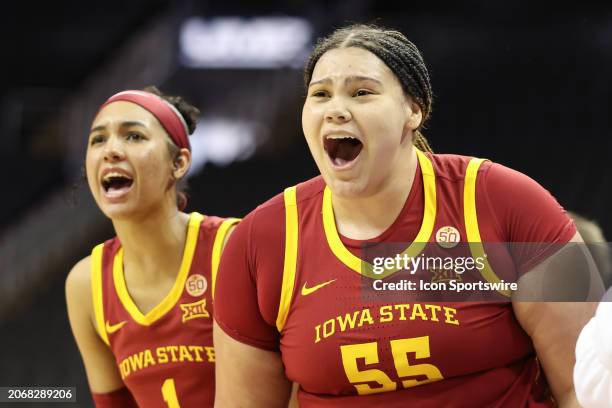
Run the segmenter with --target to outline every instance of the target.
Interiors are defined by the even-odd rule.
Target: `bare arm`
[[[574,352],[578,335],[583,327],[593,315],[597,304],[596,302],[588,302],[520,301],[521,298],[534,300],[532,296],[536,287],[541,287],[546,272],[550,266],[559,264],[560,251],[536,267],[519,280],[519,290],[513,299],[513,307],[517,318],[522,327],[531,337],[539,359],[542,365],[554,396],[560,407],[579,407],[574,390],[572,374],[575,361]],[[603,285],[596,273],[590,277],[589,299],[594,299],[603,294]],[[577,232],[571,242],[583,242]],[[521,291],[531,294],[522,298]],[[585,254],[590,260],[590,254]]]
[[[109,348],[101,339],[95,330],[93,312],[91,285],[91,262],[89,256],[75,265],[68,276],[66,282],[66,297],[69,321],[80,352],[83,360],[90,388],[93,393],[107,393],[125,387],[115,364],[115,360]]]
[[[275,352],[260,349],[238,342],[224,332],[215,322],[213,330],[216,360],[216,388],[215,407],[238,407],[245,408],[249,407],[282,408],[287,407],[291,392],[291,382],[286,378],[280,354]]]
[[[293,383],[291,393],[290,399],[288,404],[288,408],[299,408],[298,396],[297,396],[299,388],[299,384],[297,383]]]

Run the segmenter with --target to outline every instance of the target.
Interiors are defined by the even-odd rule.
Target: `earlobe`
[[[180,178],[181,171],[181,160],[180,156],[176,158],[173,163],[173,171],[172,169],[173,177],[176,179]]]
[[[422,111],[418,105],[414,103],[411,103],[410,106],[408,125],[412,130],[414,130],[418,129],[422,122],[423,117],[422,112]]]
[[[183,148],[177,155],[173,162],[173,174],[176,179],[182,178],[188,171],[191,163],[191,152],[187,149]]]

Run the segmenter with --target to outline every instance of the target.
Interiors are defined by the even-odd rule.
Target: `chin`
[[[115,204],[100,206],[101,209],[105,216],[114,221],[120,221],[124,220],[131,219],[138,213],[138,209],[133,206],[126,203],[127,204]]]
[[[357,179],[343,180],[335,178],[324,177],[326,183],[329,187],[333,195],[338,197],[345,198],[361,198],[367,196],[367,185],[364,180]]]

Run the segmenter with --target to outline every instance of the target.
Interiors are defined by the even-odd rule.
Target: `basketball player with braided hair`
[[[447,242],[441,232],[470,243],[469,251],[482,251],[484,243],[549,243],[544,252],[504,245],[497,256],[510,266],[499,271],[496,263],[478,269],[488,282],[521,278],[538,274],[560,255],[555,249],[581,240],[572,221],[549,193],[527,176],[490,161],[455,155],[433,154],[420,129],[431,114],[433,97],[428,72],[419,50],[402,33],[371,26],[358,25],[342,28],[318,42],[305,68],[306,95],[302,115],[303,132],[321,175],[292,187],[253,210],[235,230],[223,255],[217,281],[214,334],[217,357],[217,407],[281,407],[287,401],[291,382],[299,384],[298,399],[302,407],[408,407],[543,407],[576,404],[571,378],[573,349],[577,333],[594,309],[588,304],[514,302],[509,291],[499,291],[503,301],[456,302],[440,301],[411,302],[365,293],[363,288],[394,273],[376,277],[364,266],[369,259],[366,250],[370,244],[407,243],[402,252],[413,257]],[[421,271],[433,281],[439,270]],[[547,380],[555,400],[549,397]]]
[[[147,407],[212,406],[214,399],[214,351],[212,339],[212,295],[221,251],[229,232],[238,220],[184,213],[186,198],[177,185],[186,175],[191,163],[191,149],[188,137],[195,129],[198,110],[180,97],[163,95],[155,86],[141,90],[129,90],[117,93],[104,102],[96,114],[89,134],[86,161],[87,180],[94,199],[104,214],[112,221],[117,236],[95,247],[90,255],[77,263],[67,277],[66,290],[68,313],[73,333],[82,356],[95,405],[100,408]]]

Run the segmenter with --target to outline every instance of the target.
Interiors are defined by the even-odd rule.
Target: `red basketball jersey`
[[[128,293],[123,271],[123,249],[117,237],[95,247],[92,253],[92,288],[96,325],[100,337],[110,348],[115,358],[121,377],[139,405],[146,408],[212,407],[214,402],[214,366],[215,358],[212,335],[212,304],[215,279],[223,242],[230,227],[239,220],[227,219],[191,213],[182,261],[175,283],[170,292],[159,304],[145,315],[140,311]]]
[[[276,324],[280,334],[280,349],[288,378],[300,384],[299,402],[306,407],[324,406],[445,407],[547,407],[553,405],[550,399],[541,398],[540,369],[531,341],[516,320],[510,302],[469,302],[403,301],[363,292],[376,278],[393,279],[390,275],[377,277],[364,275],[363,261],[346,248],[337,231],[329,188],[320,180],[285,190],[286,236],[285,264],[278,316]],[[482,160],[456,156],[445,160],[438,157],[435,163],[423,153],[418,153],[424,203],[421,225],[413,242],[409,242],[405,253],[415,257],[428,248],[438,246],[437,231],[451,231],[459,235],[456,241],[481,243],[475,204],[476,179]],[[482,273],[483,280],[493,282],[501,280],[488,262]],[[506,281],[517,281],[517,270],[505,268]],[[513,263],[510,253],[498,254],[498,261]],[[483,252],[481,244],[470,248],[474,258]],[[429,270],[431,283],[440,278],[434,270]],[[489,241],[502,241],[501,237],[488,236]]]

